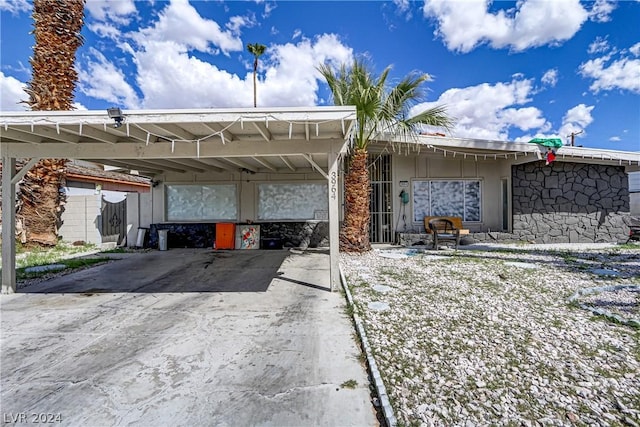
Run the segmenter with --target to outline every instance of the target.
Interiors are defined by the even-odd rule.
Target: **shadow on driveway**
[[[283,273],[279,270],[282,263],[291,254],[286,250],[264,250],[216,251],[209,249],[172,249],[168,251],[155,251],[126,254],[113,254],[114,261],[19,289],[19,293],[80,293],[89,294],[119,292],[154,293],[211,292],[265,292],[274,278],[280,277]]]

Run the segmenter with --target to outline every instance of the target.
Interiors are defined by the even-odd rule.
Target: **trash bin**
[[[135,248],[143,248],[144,246],[146,234],[148,228],[140,227],[138,229]]]
[[[168,250],[168,231],[170,230],[164,229],[162,230],[158,230],[158,246],[159,250],[164,251]]]

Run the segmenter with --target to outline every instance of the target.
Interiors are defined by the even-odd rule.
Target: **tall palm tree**
[[[73,96],[77,80],[77,73],[74,67],[76,52],[83,42],[81,31],[84,24],[84,12],[85,0],[33,0],[34,35],[35,41],[33,56],[30,60],[32,68],[32,78],[25,90],[29,96],[27,103],[32,110],[73,110]],[[56,245],[64,196],[59,190],[64,183],[66,159],[42,159],[24,177],[19,187],[18,201],[17,224],[22,230],[22,242]]]
[[[259,57],[263,55],[266,49],[266,46],[261,44],[255,43],[257,44],[248,44],[247,48],[250,53],[254,55],[253,72],[253,87],[254,103],[254,107],[257,107],[257,83],[256,81],[257,77],[258,61]]]
[[[413,73],[405,77],[396,86],[388,87],[386,82],[392,67],[387,67],[376,79],[363,60],[355,59],[349,68],[343,63],[337,71],[327,64],[320,65],[318,69],[330,88],[335,105],[351,105],[356,107],[357,120],[353,147],[347,162],[347,171],[345,177],[345,204],[344,221],[340,234],[340,250],[350,252],[364,252],[371,249],[369,236],[370,214],[370,179],[367,164],[369,143],[377,138],[390,137],[411,138],[415,136],[420,125],[425,125],[448,128],[453,125],[453,120],[447,116],[445,106],[440,106],[429,109],[413,117],[408,117],[409,109],[423,98],[423,93],[420,86],[430,78],[429,74]]]

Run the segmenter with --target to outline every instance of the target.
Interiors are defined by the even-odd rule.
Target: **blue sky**
[[[569,143],[568,134],[577,133],[574,144],[589,147],[640,152],[640,1],[522,0],[518,2],[461,0],[393,1],[176,1],[87,0],[84,34],[85,41],[76,58],[79,80],[76,96],[77,108],[101,110],[111,106],[134,109],[253,107],[252,55],[245,50],[248,43],[263,43],[268,49],[259,61],[258,107],[331,105],[331,98],[315,67],[324,61],[337,65],[365,55],[376,74],[391,65],[390,81],[395,81],[416,70],[433,76],[425,86],[425,99],[414,107],[415,112],[443,103],[457,122],[450,136],[509,141],[526,141],[539,136],[556,136]],[[24,0],[0,0],[1,26],[0,81],[2,111],[24,109],[24,84],[30,80],[29,58],[33,47],[31,3]]]

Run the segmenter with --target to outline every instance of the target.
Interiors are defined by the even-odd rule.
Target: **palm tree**
[[[453,125],[453,120],[447,116],[445,106],[440,106],[429,109],[413,117],[408,117],[409,109],[424,97],[420,86],[431,78],[428,74],[413,73],[405,77],[395,86],[387,88],[387,80],[392,67],[387,67],[377,79],[372,74],[363,60],[355,59],[349,68],[344,63],[336,71],[327,64],[320,65],[318,69],[330,88],[335,105],[351,105],[356,107],[357,124],[354,139],[354,145],[347,161],[347,172],[345,176],[345,205],[344,220],[340,235],[340,250],[350,252],[364,252],[371,249],[369,237],[370,211],[370,181],[367,163],[369,143],[376,138],[387,137],[413,138],[421,125],[449,128]]]
[[[73,95],[77,80],[77,73],[74,66],[76,52],[83,42],[81,32],[84,22],[84,12],[85,0],[34,0],[33,5],[34,34],[35,42],[33,56],[30,60],[32,68],[32,78],[25,90],[29,96],[27,103],[32,110],[73,110]],[[42,159],[24,177],[19,186],[18,197],[17,226],[22,230],[22,241],[54,246],[57,242],[57,235],[64,197],[59,190],[64,183],[66,159]]]
[[[266,49],[266,45],[259,44],[248,44],[247,48],[250,53],[254,55],[253,72],[253,83],[254,107],[257,107],[257,91],[256,80],[258,65],[258,61],[259,57],[263,55]]]

